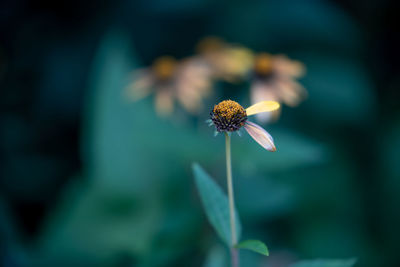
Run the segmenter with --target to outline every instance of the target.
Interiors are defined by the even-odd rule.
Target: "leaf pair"
[[[192,165],[193,169],[196,185],[200,195],[202,203],[209,221],[219,236],[228,247],[231,246],[229,206],[228,198],[222,190],[210,176],[196,163]],[[242,249],[246,249],[268,256],[268,249],[266,245],[260,241],[256,240],[246,240],[235,245],[236,248]],[[241,225],[237,211],[235,211],[236,228],[238,240],[240,239],[241,229]]]

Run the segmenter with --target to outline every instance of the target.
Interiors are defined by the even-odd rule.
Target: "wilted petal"
[[[279,108],[280,106],[280,104],[278,102],[274,101],[263,101],[253,105],[246,109],[246,112],[248,116],[256,114],[262,112],[268,112],[273,111]]]
[[[276,151],[276,148],[272,137],[268,132],[258,125],[254,123],[250,122],[246,122],[245,126],[244,127],[251,137],[263,147],[267,150],[272,152]]]

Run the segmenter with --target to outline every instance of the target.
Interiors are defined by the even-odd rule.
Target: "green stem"
[[[232,267],[239,267],[239,263],[238,250],[234,247],[237,243],[236,229],[235,220],[234,195],[233,188],[232,175],[231,156],[231,152],[230,137],[228,133],[225,133],[226,153],[226,157],[227,179],[228,194],[229,202],[230,219],[231,237],[231,257]]]

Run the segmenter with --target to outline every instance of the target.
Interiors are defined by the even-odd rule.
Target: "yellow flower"
[[[198,55],[197,59],[208,65],[213,73],[215,79],[222,79],[231,82],[235,82],[247,75],[253,64],[253,55],[252,51],[244,47],[237,45],[229,44],[216,37],[207,37],[200,41],[197,47]]]
[[[210,94],[211,84],[211,74],[209,69],[206,65],[189,58],[179,62],[171,56],[164,56],[155,60],[151,67],[140,69],[134,72],[132,80],[127,89],[128,97],[134,101],[141,99],[154,91],[155,97],[155,105],[157,113],[163,116],[169,115],[173,112],[175,99],[179,101],[182,106],[190,113],[198,113],[203,107],[202,99]]]
[[[298,105],[307,95],[306,91],[295,79],[304,75],[305,71],[304,65],[300,62],[291,60],[284,55],[275,55],[275,56],[265,53],[260,53],[254,58],[253,75],[251,83],[251,102],[254,103],[265,100],[270,100],[285,104],[292,107]],[[271,119],[270,114],[263,115],[261,114],[258,118],[265,121]],[[278,109],[271,115],[278,117],[279,113]]]
[[[274,101],[263,101],[253,105],[245,109],[237,102],[230,100],[225,100],[214,106],[213,110],[210,113],[210,120],[208,120],[210,126],[214,125],[216,128],[216,133],[223,132],[227,132],[227,133],[239,131],[243,126],[250,136],[264,148],[269,151],[275,152],[276,150],[272,136],[268,132],[258,125],[247,120],[249,116],[265,112],[274,111],[280,107],[279,103]]]

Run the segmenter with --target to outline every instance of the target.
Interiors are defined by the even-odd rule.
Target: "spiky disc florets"
[[[231,132],[239,130],[245,123],[247,119],[247,115],[245,109],[241,105],[234,101],[230,100],[225,100],[214,106],[214,107],[210,114],[211,119],[216,128],[217,132]]]

